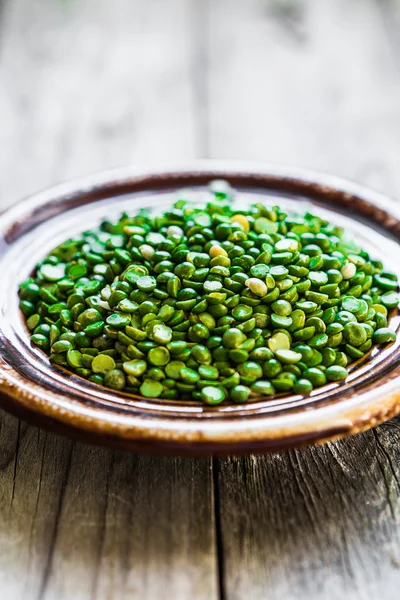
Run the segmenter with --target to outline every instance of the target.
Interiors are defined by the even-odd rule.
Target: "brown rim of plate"
[[[161,454],[190,455],[226,454],[269,451],[334,439],[372,427],[400,412],[400,343],[372,351],[352,367],[349,379],[342,384],[329,384],[307,396],[280,395],[270,398],[258,398],[244,405],[209,408],[190,401],[166,401],[112,392],[51,365],[44,354],[31,346],[18,309],[17,287],[32,250],[40,251],[41,238],[36,233],[41,226],[62,213],[64,218],[73,209],[90,211],[97,201],[130,195],[132,199],[132,213],[136,196],[143,200],[143,193],[158,194],[185,187],[204,187],[211,179],[222,178],[250,194],[266,192],[296,199],[308,199],[337,213],[346,213],[369,224],[368,235],[377,236],[376,247],[389,244],[388,253],[397,252],[400,235],[400,210],[392,200],[360,186],[332,177],[294,168],[228,162],[198,161],[187,165],[167,166],[157,169],[120,169],[83,178],[39,193],[13,207],[0,217],[0,261],[6,277],[4,288],[8,290],[0,300],[0,374],[1,406],[20,417],[56,432],[92,442],[127,450]],[[391,324],[398,329],[400,320],[395,310]],[[81,229],[91,227],[90,216]]]

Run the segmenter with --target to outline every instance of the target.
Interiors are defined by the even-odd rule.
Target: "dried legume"
[[[278,206],[251,205],[236,212],[233,202],[233,191],[226,182],[212,182],[207,203],[201,206],[179,199],[171,210],[155,216],[145,209],[134,216],[123,214],[117,222],[104,221],[101,226],[62,243],[37,265],[34,275],[19,286],[20,306],[33,344],[48,354],[51,362],[64,367],[93,382],[113,389],[155,398],[200,400],[211,406],[224,402],[243,403],[253,396],[290,392],[303,395],[328,382],[339,382],[346,379],[348,365],[364,356],[373,345],[396,342],[396,333],[388,327],[388,311],[398,307],[398,278],[356,245],[345,240],[341,228],[313,214],[288,214]]]

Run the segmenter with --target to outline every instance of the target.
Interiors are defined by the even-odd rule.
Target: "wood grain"
[[[195,156],[196,144],[193,93],[190,73],[192,65],[192,21],[187,0],[112,0],[12,0],[5,3],[3,18],[2,51],[0,66],[0,115],[0,169],[3,174],[0,184],[0,198],[3,209],[22,196],[62,180],[106,168],[128,164],[158,162],[162,160],[187,159]]]
[[[215,0],[210,18],[210,71],[208,81],[210,116],[210,153],[212,157],[247,158],[310,167],[350,178],[395,196],[400,193],[400,174],[396,164],[400,149],[400,114],[398,65],[395,52],[387,34],[387,28],[376,0],[353,2],[346,0],[245,0]]]
[[[400,193],[400,181],[397,167],[400,121],[399,72],[381,7],[375,2],[313,1],[217,0],[210,15],[210,68],[208,80],[210,119],[210,152],[212,156],[246,157],[302,165],[340,174],[394,195]],[[230,600],[298,599],[330,599],[397,598],[400,579],[400,530],[398,525],[400,506],[400,480],[399,421],[394,421],[370,432],[336,444],[278,455],[215,461],[218,540],[223,597]]]
[[[279,598],[295,599],[300,597],[317,598],[397,598],[400,572],[400,537],[397,523],[400,515],[399,490],[400,464],[399,455],[400,425],[392,421],[378,429],[335,444],[272,456],[228,460],[220,462],[219,487],[226,598],[242,599],[250,588],[254,599]]]
[[[130,456],[70,442],[19,423],[14,419],[2,414],[1,445],[3,458],[0,473],[0,583],[1,597],[13,600],[23,598],[63,599],[154,598],[163,596],[181,598],[216,598],[217,580],[211,487],[212,481],[209,461],[172,460]],[[193,557],[193,562],[187,565],[187,556]]]
[[[68,177],[129,162],[193,157],[198,143],[194,115],[193,82],[190,75],[198,44],[192,48],[193,15],[185,1],[129,0],[86,0],[82,2],[53,0],[14,0],[5,4],[0,39],[0,168],[3,174],[0,185],[0,203],[2,210],[22,195]],[[2,412],[0,438],[0,597],[8,600],[131,599],[177,598],[216,598],[218,588],[211,461],[158,460],[119,454],[72,443],[29,427]]]
[[[352,2],[345,0],[213,0],[9,0],[4,3],[0,24],[0,207],[5,208],[22,195],[68,177],[121,164],[202,156],[252,158],[304,165],[350,177],[394,195],[400,192],[398,162],[400,138],[399,76],[394,19],[399,13],[395,0]],[[9,600],[154,599],[158,598],[239,600],[316,598],[320,600],[397,598],[400,579],[400,421],[392,421],[371,432],[335,444],[278,455],[237,459],[188,461],[129,456],[76,444],[41,432],[1,412],[0,427],[0,597]]]

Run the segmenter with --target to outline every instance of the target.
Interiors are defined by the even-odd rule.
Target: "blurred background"
[[[234,158],[305,166],[356,180],[398,198],[400,191],[400,0],[0,0],[0,211],[32,192],[70,178],[111,167],[203,158]],[[400,420],[392,420],[375,430],[336,443],[281,454],[240,458],[189,460],[126,455],[65,440],[25,424],[0,411],[0,598],[6,600],[110,600],[155,599],[284,600],[398,600],[400,565]]]
[[[72,177],[109,167],[206,157],[252,159],[304,166],[344,176],[396,196],[400,188],[398,161],[400,153],[400,1],[389,0],[0,0],[0,200],[2,209],[31,192]]]

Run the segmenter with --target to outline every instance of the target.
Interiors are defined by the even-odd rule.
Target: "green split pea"
[[[225,401],[241,405],[253,397],[287,393],[305,395],[322,385],[344,381],[353,362],[361,359],[376,345],[396,342],[396,332],[390,327],[391,311],[396,310],[399,302],[397,276],[356,244],[344,239],[342,228],[312,213],[292,214],[279,207],[259,203],[236,209],[233,189],[225,182],[213,182],[202,206],[184,200],[185,192],[179,195],[173,207],[158,215],[144,209],[132,216],[125,213],[116,221],[105,220],[100,226],[62,243],[38,264],[32,277],[20,284],[20,306],[33,344],[48,354],[51,362],[112,390],[167,400],[190,399],[213,407]]]

